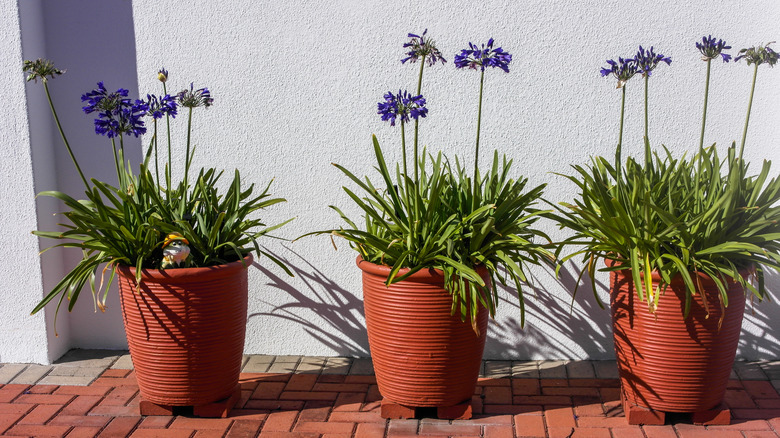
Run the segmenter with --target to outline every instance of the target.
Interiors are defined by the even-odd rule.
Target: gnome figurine
[[[180,267],[187,267],[189,264],[190,249],[188,240],[182,235],[178,233],[169,233],[166,237],[163,243],[163,259],[161,263],[161,269],[175,268]]]

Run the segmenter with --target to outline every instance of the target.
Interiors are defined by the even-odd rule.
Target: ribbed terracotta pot
[[[136,290],[135,269],[123,266],[118,269],[120,295],[125,330],[141,396],[154,403],[172,406],[198,406],[224,399],[232,394],[238,384],[244,343],[247,314],[247,268],[253,260],[249,254],[244,260],[245,265],[240,261],[213,267],[158,270],[143,270],[140,290]]]
[[[719,329],[719,321],[723,315],[718,289],[708,277],[699,274],[701,288],[708,302],[709,318],[700,293],[693,297],[688,318],[683,317],[685,302],[685,286],[681,277],[676,278],[660,297],[657,310],[653,313],[649,312],[647,301],[640,301],[635,291],[630,270],[611,271],[611,309],[615,347],[622,389],[627,400],[637,405],[665,412],[701,412],[717,407],[723,399],[736,354],[745,305],[745,293],[740,283],[728,282],[728,306]],[[653,288],[660,280],[660,275],[653,273]]]
[[[388,286],[384,284],[390,272],[390,267],[368,263],[358,256],[357,265],[362,271],[365,314],[371,354],[379,390],[383,397],[392,402],[411,407],[444,407],[457,405],[471,399],[478,377],[487,331],[488,311],[482,306],[478,314],[479,335],[475,334],[470,323],[461,321],[459,316],[451,316],[452,298],[444,287],[443,272],[433,269],[419,271],[403,281]],[[489,285],[487,270],[479,272]],[[401,269],[399,276],[409,271]]]

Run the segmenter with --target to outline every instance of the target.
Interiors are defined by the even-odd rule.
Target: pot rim
[[[701,271],[696,271],[694,272],[688,271],[692,278],[699,277],[700,281],[705,282],[714,283],[712,279],[705,273]],[[755,265],[750,266],[739,269],[740,275],[745,279],[754,274],[755,274]],[[682,276],[678,272],[671,280],[670,285],[675,285],[684,283]],[[652,270],[651,279],[654,282],[662,282],[663,279],[657,270]],[[604,258],[604,263],[608,268],[620,264],[619,262],[613,259]],[[619,270],[609,271],[611,272],[620,273],[624,271],[632,271],[630,265],[628,268]],[[644,272],[640,272],[640,278],[644,278]],[[729,282],[735,279],[728,278]]]
[[[406,278],[404,281],[431,282],[444,282],[444,272],[436,268],[423,268]],[[361,254],[356,257],[356,264],[363,272],[374,275],[384,277],[388,277],[393,268],[386,265],[380,265],[369,262],[363,259]],[[490,274],[484,265],[478,265],[475,269],[480,276],[484,277]],[[410,268],[401,268],[395,276],[401,276],[410,271]]]
[[[203,267],[177,268],[163,270],[159,269],[142,269],[141,281],[150,281],[159,283],[174,282],[185,282],[189,279],[196,281],[201,281],[201,277],[205,275],[229,275],[234,271],[248,268],[253,263],[253,256],[251,252],[241,260],[220,265]],[[128,265],[118,265],[117,270],[123,275],[135,279],[136,272],[136,268]]]

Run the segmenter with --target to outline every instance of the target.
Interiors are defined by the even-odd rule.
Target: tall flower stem
[[[620,112],[619,135],[618,143],[616,149],[615,157],[616,163],[616,168],[619,178],[621,175],[622,151],[622,141],[624,125],[624,117],[626,94],[626,86],[624,83],[621,89],[622,89],[621,106]]]
[[[124,176],[125,170],[126,169],[125,164],[125,155],[124,146],[123,135],[120,131],[119,137],[120,139],[120,168],[122,171],[122,176]]]
[[[171,144],[170,118],[170,115],[166,113],[166,122],[167,134],[168,163],[166,173],[166,198],[169,199],[171,182],[172,163]],[[165,82],[163,82],[163,87],[164,95],[167,95],[167,88]]]
[[[646,169],[649,168],[651,160],[651,155],[649,139],[649,75],[645,73],[644,78],[644,125],[645,155],[645,165]]]
[[[418,144],[419,122],[419,118],[416,118],[415,121],[414,144],[414,179],[416,186],[419,179],[418,167],[419,162],[418,151]],[[424,65],[426,56],[423,56],[420,63],[420,68],[419,72],[417,90],[416,94],[418,97],[421,93],[422,80]]]
[[[405,140],[405,122],[401,119],[401,134],[402,150],[403,172],[404,180],[408,176],[407,167],[407,158]]]
[[[701,153],[703,149],[704,134],[705,132],[706,118],[708,102],[708,96],[710,80],[711,64],[712,59],[707,59],[707,66],[705,87],[704,102],[700,140],[699,151]]]
[[[184,202],[186,206],[187,200],[186,198],[188,190],[188,174],[190,163],[191,132],[192,112],[192,107],[190,107],[188,113],[188,123],[187,130],[186,149],[185,161],[184,178]]]
[[[695,181],[696,199],[698,200],[697,209],[702,208],[702,200],[699,193],[701,168],[703,156],[703,144],[705,131],[709,89],[711,69],[711,63],[712,59],[708,58],[707,61],[707,65],[705,85],[704,104],[702,116],[702,122],[698,155],[697,162],[697,170],[695,173]]]
[[[475,185],[479,184],[478,177],[478,169],[479,147],[481,124],[481,114],[483,97],[484,75],[484,67],[481,72],[480,82],[479,97],[478,111],[477,126],[477,131],[475,148],[474,171],[474,183]]]
[[[739,155],[739,159],[742,160],[743,154],[749,122],[756,82],[757,74],[759,63],[755,63],[754,65],[753,80],[752,78],[751,90],[749,98],[748,106],[745,123],[743,133],[740,149]]]
[[[155,168],[156,180],[158,187],[160,184],[160,180],[158,160],[158,152],[157,123],[157,119],[153,119],[154,128],[153,139],[153,143],[155,159]]]
[[[43,79],[43,83],[48,102],[60,134],[72,161],[77,170],[78,173],[84,184],[86,189],[89,190],[89,185],[74,155],[67,139],[62,128],[61,124],[54,106],[51,97],[48,87],[47,81]]]
[[[117,150],[114,137],[111,140],[113,155],[114,155],[115,167],[117,175],[119,185],[122,187],[123,181],[121,177],[120,165],[119,164],[119,159],[117,155]]]
[[[407,171],[407,159],[406,155],[405,132],[405,123],[402,117],[401,122],[401,132],[403,168],[403,185],[404,191],[406,195],[407,205],[411,208],[411,195],[409,191],[409,177]],[[413,218],[410,218],[410,224],[413,226],[414,221]],[[415,186],[417,186],[416,182],[417,180],[415,178]],[[418,196],[414,196],[415,201]],[[418,167],[415,163],[415,169]],[[414,213],[414,209],[410,212]]]

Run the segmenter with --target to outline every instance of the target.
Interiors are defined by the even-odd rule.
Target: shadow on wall
[[[780,356],[780,336],[776,322],[780,316],[780,308],[777,304],[778,300],[777,287],[780,283],[780,274],[771,270],[765,270],[767,296],[761,303],[748,292],[749,296],[746,305],[742,332],[740,336],[738,354],[736,358],[750,360],[777,360]]]
[[[514,290],[501,287],[499,314],[500,326],[495,320],[490,323],[485,358],[525,359],[582,358],[606,359],[613,357],[609,311],[598,307],[590,294],[591,286],[589,281],[584,281],[576,298],[573,311],[569,301],[558,299],[543,289],[527,290],[526,311],[530,318],[524,330],[520,330],[519,309]],[[362,299],[330,279],[318,268],[289,248],[285,247],[295,257],[285,257],[273,254],[288,266],[298,279],[306,284],[306,289],[300,289],[287,281],[286,277],[255,263],[258,268],[270,281],[269,286],[283,292],[287,298],[284,304],[274,306],[270,312],[251,313],[249,317],[272,317],[294,322],[302,326],[305,332],[340,355],[366,357],[370,355],[365,323]],[[562,290],[573,291],[578,273],[565,268],[557,281],[549,272],[550,279],[533,279],[534,285],[557,283]],[[500,320],[503,314],[519,315]],[[603,289],[604,285],[600,283],[596,287]],[[317,315],[313,320],[311,314]]]
[[[273,255],[287,265],[298,280],[304,282],[308,288],[301,290],[284,280],[290,277],[277,275],[274,271],[267,269],[256,262],[254,264],[271,282],[269,286],[277,289],[288,296],[289,301],[284,304],[276,306],[269,312],[256,313],[250,314],[248,318],[265,316],[279,318],[297,323],[311,336],[340,355],[349,356],[366,357],[370,356],[366,331],[362,299],[331,280],[318,268],[285,245],[286,250],[296,257],[292,260],[273,253]],[[306,316],[312,313],[316,315],[316,320]]]
[[[499,286],[498,320],[490,322],[484,358],[521,360],[542,359],[589,359],[593,360],[614,359],[611,318],[607,302],[603,302],[605,309],[600,308],[592,294],[593,287],[587,275],[583,276],[577,295],[570,301],[580,272],[570,264],[561,270],[558,279],[551,270],[544,269],[540,276],[531,279],[534,287],[527,287],[525,296],[526,318],[525,328],[520,327],[520,311],[514,288]],[[253,313],[248,316],[280,318],[298,324],[311,336],[340,355],[366,357],[370,355],[365,323],[362,299],[330,279],[318,268],[289,248],[285,247],[293,257],[274,256],[283,261],[307,288],[301,289],[286,281],[287,277],[254,263],[271,282],[269,286],[277,289],[287,297],[284,304],[274,306],[270,312]],[[745,313],[746,325],[741,334],[739,356],[750,360],[776,358],[780,357],[780,340],[772,328],[778,309],[772,302],[778,299],[770,293],[769,302],[749,304]],[[767,275],[767,285],[780,283],[780,275],[770,271]],[[605,291],[609,287],[597,278],[596,290]],[[556,295],[555,290],[566,293]]]
[[[120,87],[129,89],[131,98],[138,97],[135,41],[131,2],[126,0],[19,0],[19,10],[22,34],[23,57],[27,59],[48,58],[67,73],[50,82],[50,89],[60,120],[87,179],[94,178],[114,185],[117,181],[109,139],[94,134],[94,115],[83,114],[81,95],[95,88],[98,81],[105,81],[106,87],[113,91]],[[35,191],[58,190],[78,198],[83,198],[84,187],[61,140],[40,83],[28,83],[28,105]],[[58,325],[61,330],[59,337],[48,336],[49,360],[54,360],[72,348],[127,348],[120,312],[96,313],[86,287],[72,314],[60,311]],[[80,250],[58,248],[43,255],[41,259],[44,293],[48,293],[81,258]],[[57,230],[61,217],[53,214],[65,210],[63,204],[51,198],[42,197],[37,199],[38,230]],[[125,156],[137,168],[142,159],[140,139],[128,136],[124,141]],[[46,248],[58,242],[41,238],[40,247]],[[112,308],[119,309],[117,293],[111,292]],[[52,325],[53,305],[46,310],[48,325]],[[24,78],[19,66],[19,81]]]
[[[521,328],[519,304],[514,287],[499,286],[499,302],[496,321],[491,321],[484,357],[488,359],[510,359],[519,360],[542,359],[610,359],[614,357],[610,314],[608,308],[609,302],[604,303],[606,309],[601,309],[592,295],[593,285],[585,274],[573,302],[570,297],[576,287],[579,273],[571,263],[560,270],[559,278],[555,278],[554,272],[544,268],[544,277],[535,277],[530,279],[533,286],[524,288],[526,319],[525,327]],[[553,289],[566,291],[565,299],[555,295]],[[605,290],[607,286],[597,280],[596,285],[597,290]],[[500,317],[507,314],[518,315],[506,318]]]

